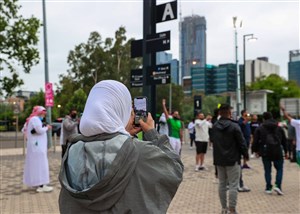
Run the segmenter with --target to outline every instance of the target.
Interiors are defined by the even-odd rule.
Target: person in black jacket
[[[287,154],[286,137],[282,128],[278,126],[277,121],[273,119],[272,113],[268,112],[264,112],[263,117],[264,121],[261,126],[257,128],[254,134],[254,139],[252,149],[256,154],[257,156],[261,156],[264,168],[266,185],[265,193],[272,194],[273,189],[279,195],[283,195],[281,187],[282,180],[283,174],[283,163],[284,161],[282,148],[284,151],[286,156]],[[273,142],[278,140],[279,146],[280,153],[276,158],[275,153],[276,146],[269,146],[269,143],[266,142],[270,140],[266,137],[271,134],[273,137]],[[272,189],[271,178],[272,161],[276,171],[276,176],[275,187]]]
[[[238,192],[238,188],[241,168],[240,165],[241,156],[242,154],[247,161],[249,158],[246,143],[238,123],[230,119],[231,117],[231,107],[227,104],[221,104],[219,111],[221,117],[214,125],[212,131],[212,139],[214,148],[213,151],[213,158],[214,163],[217,167],[219,180],[219,196],[222,207],[222,213],[236,213],[237,198]],[[229,206],[227,206],[227,184],[229,184]]]

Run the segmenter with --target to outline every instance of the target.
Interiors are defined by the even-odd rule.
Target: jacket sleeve
[[[247,150],[246,142],[241,131],[239,127],[237,127],[235,133],[235,139],[237,140],[240,153],[242,154],[244,158],[249,159],[248,148]]]
[[[285,154],[287,154],[287,141],[286,136],[284,132],[283,128],[279,127],[280,128],[281,136],[281,143],[284,150]]]
[[[175,151],[172,147],[169,142],[169,138],[165,135],[161,135],[154,129],[150,129],[152,130],[147,131],[144,135],[146,141],[151,141],[153,144],[154,145],[160,148],[167,156],[175,161],[182,166],[182,170],[183,169],[183,165],[181,161],[180,157]]]
[[[63,125],[66,130],[69,131],[73,130],[78,124],[79,123],[71,120],[72,119],[67,118],[63,121]]]
[[[162,207],[167,207],[176,193],[179,186],[182,180],[183,176],[183,165],[178,154],[173,150],[169,143],[168,139],[166,135],[158,135],[157,131],[153,129],[144,134],[144,138],[148,141],[140,142],[137,140],[136,144],[138,144],[140,148],[140,154],[138,162],[136,171],[138,180],[135,182],[142,187],[143,192],[142,196],[147,204],[147,207],[150,207],[152,212],[150,213],[166,213]]]

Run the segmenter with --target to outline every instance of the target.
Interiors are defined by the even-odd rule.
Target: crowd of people
[[[165,213],[183,178],[183,165],[180,158],[185,128],[178,110],[169,111],[166,106],[166,100],[162,99],[162,113],[159,119],[159,126],[156,130],[154,120],[149,112],[146,121],[140,120],[139,126],[135,126],[133,122],[135,116],[132,106],[132,98],[126,86],[119,82],[111,80],[106,80],[98,83],[91,89],[80,121],[75,108],[70,109],[69,114],[65,116],[61,129],[62,163],[59,178],[62,187],[59,196],[59,207],[61,213],[95,213],[99,212],[116,213]],[[249,163],[249,158],[261,157],[266,185],[265,190],[266,195],[275,192],[279,195],[283,195],[282,183],[283,179],[283,165],[285,158],[300,165],[300,121],[293,118],[281,107],[284,116],[289,122],[280,124],[275,120],[270,112],[264,112],[260,121],[257,116],[249,113],[246,109],[241,111],[241,117],[237,120],[232,119],[232,108],[227,104],[223,104],[214,110],[214,115],[206,115],[202,112],[196,112],[187,127],[190,136],[189,149],[195,149],[195,168],[196,174],[206,169],[205,158],[208,148],[212,149],[216,181],[219,185],[219,195],[222,213],[236,213],[238,192],[250,192],[250,188],[243,184],[243,170],[251,170]],[[35,106],[26,121],[23,131],[27,139],[27,152],[24,167],[24,184],[30,187],[35,187],[37,192],[50,192],[54,189],[46,184],[50,184],[47,151],[47,130],[51,129],[51,125],[43,125],[42,120],[46,114],[45,108],[41,106]],[[271,179],[272,163],[276,170],[275,183]],[[137,139],[137,133],[143,131],[143,140]]]

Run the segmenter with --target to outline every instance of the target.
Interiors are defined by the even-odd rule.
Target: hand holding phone
[[[139,120],[142,119],[145,123],[147,120],[147,97],[141,96],[139,97],[135,97],[134,100],[134,114],[135,112],[134,124],[135,126],[139,126]]]

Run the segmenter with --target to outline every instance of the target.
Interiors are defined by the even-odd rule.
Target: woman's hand
[[[126,127],[125,128],[127,132],[129,132],[130,135],[133,136],[140,132],[142,130],[141,127],[138,127],[134,126],[134,119],[135,115],[133,110],[132,110],[130,118],[128,123]]]
[[[153,119],[150,112],[149,114],[148,112],[147,120],[145,123],[141,118],[139,121],[141,129],[145,132],[146,132],[154,128],[154,124],[155,124]]]

